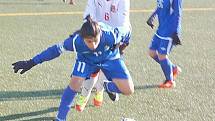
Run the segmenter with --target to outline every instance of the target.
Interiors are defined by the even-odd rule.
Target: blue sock
[[[106,88],[109,92],[112,92],[121,93],[121,92],[118,88],[115,83],[111,81],[112,82],[105,82]]]
[[[171,62],[172,64],[172,69],[176,68],[176,65]]]
[[[161,60],[160,63],[162,69],[166,78],[166,80],[173,80],[173,66],[170,60],[168,59],[163,59],[165,60]]]
[[[153,58],[156,62],[160,64],[160,61],[157,54],[154,58],[153,56]],[[175,66],[172,62],[172,67],[173,69],[177,66],[176,65]],[[170,60],[170,62],[171,62],[171,61]]]
[[[64,120],[66,120],[66,117],[71,107],[72,102],[74,98],[75,97],[77,92],[76,92],[73,90],[68,86],[64,91],[64,92],[61,98],[61,102],[58,110],[57,119]]]

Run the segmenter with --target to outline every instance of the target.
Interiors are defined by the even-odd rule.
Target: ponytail
[[[80,30],[80,34],[83,38],[90,37],[97,37],[97,35],[98,35],[100,31],[98,23],[92,20],[92,19],[89,14],[88,17],[87,15],[84,21],[84,24],[82,26]]]

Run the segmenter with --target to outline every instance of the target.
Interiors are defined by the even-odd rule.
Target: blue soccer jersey
[[[182,0],[157,0],[157,8],[155,12],[155,13],[158,17],[159,27],[158,25],[157,35],[161,36],[162,37],[171,37],[174,32],[180,34],[181,27],[181,23],[182,5]]]
[[[107,60],[111,60],[115,59],[120,58],[119,50],[117,49],[113,50],[114,46],[122,40],[123,36],[119,30],[118,28],[113,29],[105,26],[107,25],[101,24],[102,28],[101,26],[100,42],[97,48],[94,50],[89,49],[84,42],[83,38],[80,36],[78,32],[76,32],[68,38],[62,43],[57,44],[51,47],[34,57],[33,59],[36,64],[41,63],[45,61],[48,61],[57,57],[63,52],[66,51],[73,51],[77,53],[77,59],[82,60],[88,63],[93,64],[97,64],[103,62]]]
[[[65,51],[72,51],[77,53],[77,57],[73,70],[72,75],[87,78],[93,73],[101,69],[104,73],[110,80],[113,78],[119,78],[126,79],[130,78],[130,76],[129,72],[124,63],[120,58],[119,49],[114,46],[120,43],[120,42],[124,40],[124,36],[126,36],[126,30],[122,28],[113,28],[100,23],[99,25],[101,26],[100,41],[98,47],[94,50],[89,49],[85,43],[83,39],[79,34],[77,31],[63,42],[50,47],[46,50],[39,54],[34,57],[33,56],[33,61],[37,64],[54,59],[55,58]]]

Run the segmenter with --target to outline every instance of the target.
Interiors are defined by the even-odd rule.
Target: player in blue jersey
[[[103,24],[98,25],[98,23],[93,21],[88,18],[86,22],[82,26],[80,30],[76,32],[68,38],[62,43],[54,45],[45,50],[31,59],[26,61],[19,61],[12,64],[15,74],[21,69],[20,73],[22,74],[29,70],[33,67],[46,61],[49,61],[60,56],[64,51],[72,51],[77,53],[77,58],[71,75],[71,79],[69,84],[67,88],[65,89],[63,94],[61,98],[61,101],[56,119],[56,121],[65,121],[67,115],[69,111],[74,98],[81,86],[83,81],[87,78],[89,78],[91,74],[97,72],[98,70],[102,70],[106,77],[109,81],[104,84],[107,91],[112,92],[121,93],[125,95],[131,95],[134,91],[134,86],[129,72],[124,62],[120,57],[119,49],[119,44],[123,36],[123,32],[119,31],[121,28],[110,29]]]
[[[152,28],[154,27],[153,20],[157,14],[159,26],[153,38],[149,47],[149,54],[156,62],[160,64],[161,67],[166,79],[163,83],[158,86],[161,88],[171,88],[175,86],[175,79],[181,70],[180,67],[173,64],[168,57],[169,54],[173,46],[177,45],[181,45],[180,36],[181,30],[181,26],[182,6],[182,0],[157,0],[157,7],[147,21],[147,24]]]
[[[124,53],[124,49],[128,46],[130,42],[131,32],[131,27],[129,15],[130,5],[130,0],[88,0],[86,8],[83,17],[84,19],[89,13],[93,20],[98,22],[102,22],[110,26],[115,28],[118,27],[123,27],[125,31],[126,29],[128,34],[124,36],[124,40],[120,46],[119,49],[120,49],[120,53],[123,54]],[[75,110],[82,112],[84,109],[90,97],[93,86],[95,89],[95,94],[93,100],[93,105],[97,107],[101,106],[103,102],[103,93],[104,91],[103,82],[107,80],[104,75],[100,70],[99,72],[92,74],[90,79],[88,79],[84,81],[82,86],[81,93],[77,95],[75,108],[77,109]],[[119,97],[120,96],[116,93],[107,93],[111,100],[114,101],[118,101]]]

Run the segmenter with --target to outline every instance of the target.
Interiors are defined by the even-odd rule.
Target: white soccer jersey
[[[130,27],[129,11],[130,9],[130,0],[88,0],[87,6],[85,10],[84,16],[83,16],[84,18],[88,15],[90,14],[93,19],[94,20],[98,22],[102,22],[107,24],[113,27],[125,26]]]

